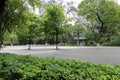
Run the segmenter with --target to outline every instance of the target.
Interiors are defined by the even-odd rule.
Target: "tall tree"
[[[63,10],[60,6],[54,5],[50,6],[46,6],[45,17],[46,21],[45,19],[46,23],[45,24],[45,28],[46,28],[50,31],[48,32],[52,31],[54,36],[55,33],[56,39],[56,48],[58,51],[58,40],[59,30],[64,18],[64,11]]]
[[[78,5],[79,10],[78,14],[83,16],[92,24],[93,32],[95,32],[94,28],[95,29],[98,31],[98,36],[97,34],[99,42],[101,41],[101,43],[106,42],[110,40],[110,36],[116,31],[112,31],[116,26],[117,23],[118,25],[120,21],[119,17],[120,18],[119,14],[120,10],[119,9],[119,5],[113,0],[83,0],[79,5],[79,7]],[[106,38],[107,36],[107,40]]]
[[[30,17],[30,21],[28,22],[28,38],[29,38],[29,48],[28,48],[30,50],[31,48],[32,39],[34,38],[40,34],[40,26],[41,26],[41,20],[40,17],[32,13],[29,13],[29,15],[28,15]],[[37,32],[38,34],[36,34]],[[38,31],[39,30],[39,31]],[[39,32],[39,33],[38,32]]]
[[[0,1],[0,48],[3,42],[3,36],[6,31],[12,31],[10,30],[14,27],[16,27],[16,25],[22,26],[22,24],[26,22],[25,12],[27,12],[31,10],[29,9],[34,9],[36,5],[37,6],[41,6],[39,5],[41,4],[39,0],[4,0]]]

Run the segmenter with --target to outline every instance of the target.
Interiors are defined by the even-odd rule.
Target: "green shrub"
[[[120,66],[112,66],[101,64],[95,64],[86,62],[82,62],[74,60],[63,60],[52,58],[42,58],[34,57],[29,55],[23,56],[13,54],[3,53],[1,54],[0,55],[0,80],[120,80]]]

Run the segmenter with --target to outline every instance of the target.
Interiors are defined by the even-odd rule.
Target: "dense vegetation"
[[[56,43],[56,50],[58,45],[80,45],[84,37],[84,41],[85,45],[90,46],[96,45],[99,43],[100,45],[113,46],[120,46],[120,14],[120,5],[114,0],[82,0],[79,4],[78,8],[75,7],[73,2],[67,2],[67,3],[63,0],[50,0],[46,2],[47,1],[41,0],[25,0],[27,1],[21,0],[18,1],[14,0],[2,0],[0,3],[1,7],[0,8],[0,47],[2,47],[2,44],[10,45],[17,44],[21,45],[30,44],[46,44],[55,45]],[[39,9],[39,10],[38,14],[32,13],[37,10],[35,8]],[[81,38],[81,40],[78,39]]]
[[[82,62],[73,60],[63,60],[52,58],[41,58],[35,57],[28,55],[24,56],[12,54],[4,53],[2,54],[0,54],[0,80],[119,80],[120,78],[120,66],[112,66],[100,64],[95,64],[86,62]]]
[[[117,46],[116,42],[117,44],[118,42],[119,47],[120,45],[118,38],[116,38],[118,34],[119,37],[120,33],[120,23],[119,25],[120,19],[119,20],[120,15],[119,17],[120,9],[120,5],[113,0],[83,0],[79,5],[78,7],[79,11],[78,10],[79,15],[84,16],[87,20],[89,23],[89,34],[91,34],[91,38],[88,40],[95,41],[92,43],[99,43],[103,45],[112,45]],[[114,40],[113,38],[114,36]],[[88,37],[88,34],[87,35]]]
[[[17,0],[2,0],[0,3],[0,48],[3,43],[4,34],[8,31],[9,32],[16,27],[19,28],[17,27],[25,26],[26,23],[28,18],[26,15],[26,13],[30,12],[30,7],[28,6],[31,6],[31,10],[32,10],[36,7],[40,7],[41,6],[41,2],[39,0],[35,1],[37,0],[24,0],[26,1],[21,0],[15,1]]]

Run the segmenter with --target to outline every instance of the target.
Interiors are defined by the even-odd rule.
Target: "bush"
[[[1,54],[0,55],[0,80],[120,80],[120,66],[112,66],[101,64],[95,64],[86,62],[82,62],[74,60],[63,60],[52,58],[42,58],[34,57],[29,55],[23,56],[13,54],[3,53]]]

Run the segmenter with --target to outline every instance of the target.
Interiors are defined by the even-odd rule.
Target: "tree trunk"
[[[48,37],[46,33],[46,38],[45,43],[46,47],[48,44]]]
[[[0,50],[2,48],[2,44],[1,39],[0,37]]]
[[[58,29],[56,29],[56,50],[58,50]]]
[[[6,0],[1,0],[0,3],[0,15],[4,12],[5,6],[5,4]]]
[[[0,40],[0,50],[2,48],[3,42],[3,37],[1,35]]]
[[[5,4],[6,0],[1,0],[0,3],[0,28],[2,24],[2,18],[1,17],[4,12],[5,6]],[[3,40],[3,35],[0,31],[0,50],[2,48]]]
[[[61,34],[60,39],[60,44],[62,47],[63,43],[63,39],[62,41],[63,37]]]
[[[71,40],[70,37],[70,33],[68,33],[68,44],[71,45],[70,43],[72,42],[69,40]]]
[[[80,42],[79,35],[81,33],[77,33],[77,46],[80,46]]]
[[[100,29],[99,33],[100,31],[100,36],[98,38],[99,40],[101,40],[99,39],[104,37],[104,25],[105,23],[104,22],[99,15],[98,12],[96,14],[98,20],[99,20],[101,27],[100,25]],[[98,11],[98,10],[97,9],[97,11]]]
[[[11,44],[12,47],[14,43],[13,38],[10,38]]]
[[[29,45],[28,50],[32,49],[31,48],[31,37],[29,35]]]

